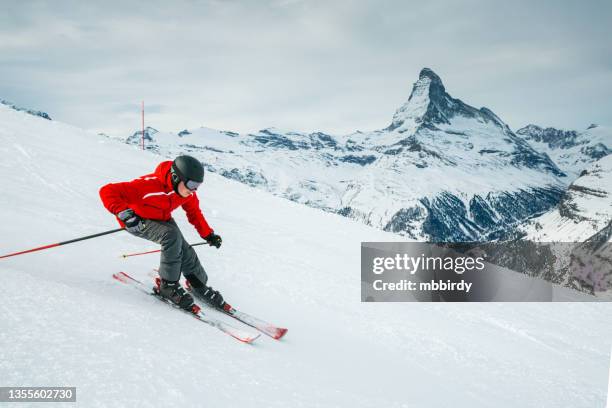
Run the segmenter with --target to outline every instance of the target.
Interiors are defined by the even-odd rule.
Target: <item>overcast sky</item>
[[[482,0],[453,1],[320,1],[298,0],[208,1],[16,1],[0,0],[0,98],[28,107],[45,110],[55,119],[89,129],[126,137],[140,127],[140,100],[145,99],[147,124],[167,132],[202,126],[246,132],[272,126],[305,131],[319,130],[337,134],[387,127],[395,110],[407,99],[422,67],[431,67],[442,79],[450,95],[476,107],[488,106],[515,130],[528,123],[584,130],[591,123],[612,124],[612,1],[499,1]]]

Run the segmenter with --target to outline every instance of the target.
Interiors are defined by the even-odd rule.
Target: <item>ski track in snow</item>
[[[77,386],[78,407],[206,406],[235,407],[442,407],[602,407],[606,396],[612,328],[610,304],[596,303],[437,304],[360,303],[360,242],[401,240],[395,235],[257,191],[209,173],[200,193],[203,211],[225,242],[220,250],[202,246],[196,250],[209,275],[211,285],[221,290],[229,301],[245,311],[290,329],[285,339],[279,342],[262,336],[253,346],[245,345],[111,279],[111,274],[123,270],[144,281],[158,261],[157,254],[121,259],[119,254],[155,249],[154,245],[123,232],[58,248],[1,260],[3,279],[0,300],[0,386]],[[2,254],[118,227],[100,203],[97,189],[106,182],[128,180],[153,170],[160,157],[57,122],[51,122],[0,106],[0,137],[3,189],[1,197]],[[179,208],[176,218],[189,242],[200,241]]]

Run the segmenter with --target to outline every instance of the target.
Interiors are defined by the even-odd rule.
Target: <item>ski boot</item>
[[[211,287],[204,285],[200,287],[196,287],[191,284],[189,280],[186,280],[186,287],[197,299],[202,301],[217,309],[221,310],[225,310],[225,306],[228,305],[224,300],[222,295]]]
[[[200,309],[194,303],[193,297],[188,293],[185,290],[178,281],[172,282],[158,277],[155,281],[156,283],[156,293],[161,297],[167,299],[172,303],[185,310],[195,313]]]

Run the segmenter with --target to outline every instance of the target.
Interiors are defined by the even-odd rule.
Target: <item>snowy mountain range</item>
[[[587,170],[583,170],[580,175],[568,188],[555,208],[520,225],[517,231],[523,241],[541,242],[555,258],[554,270],[550,270],[548,278],[556,283],[603,297],[612,299],[612,155],[607,155],[594,162]]]
[[[582,171],[580,177],[573,181],[562,196],[558,206],[543,215],[534,218],[520,228],[525,234],[526,239],[551,242],[583,242],[608,226],[612,220],[612,154],[603,157],[595,162],[586,170]]]
[[[565,172],[574,180],[584,170],[589,167],[592,162],[612,153],[612,130],[592,123],[585,131],[561,130],[549,127],[544,129],[535,125],[529,125],[518,130],[516,134],[528,141],[536,150],[544,152]]]
[[[48,120],[52,120],[48,113],[42,111],[26,108],[19,106],[18,106],[13,103],[6,100],[0,99],[0,104],[8,107],[14,110],[18,111],[22,111],[31,115],[40,117]]]
[[[145,134],[146,148],[170,158],[184,152],[201,158],[208,170],[303,204],[346,216],[384,230],[401,234],[411,239],[437,241],[475,241],[501,237],[525,220],[554,208],[582,163],[587,164],[609,151],[610,143],[581,144],[589,135],[578,135],[569,149],[555,146],[543,148],[538,143],[549,138],[536,137],[535,127],[523,128],[521,134],[515,134],[500,118],[487,108],[477,109],[448,94],[440,78],[431,69],[423,68],[408,99],[394,114],[389,126],[379,130],[335,136],[320,132],[309,133],[269,128],[247,134],[204,128],[186,129],[176,134],[147,128]],[[143,132],[136,132],[127,139],[128,143],[139,144]],[[603,139],[610,135],[606,129],[600,129]],[[559,164],[550,157],[563,157]],[[551,154],[561,148],[563,154]]]

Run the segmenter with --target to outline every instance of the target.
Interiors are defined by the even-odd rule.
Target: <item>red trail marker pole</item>
[[[142,150],[145,150],[145,135],[144,116],[144,101],[143,99],[141,107],[141,111],[142,115],[141,114],[142,122]]]

